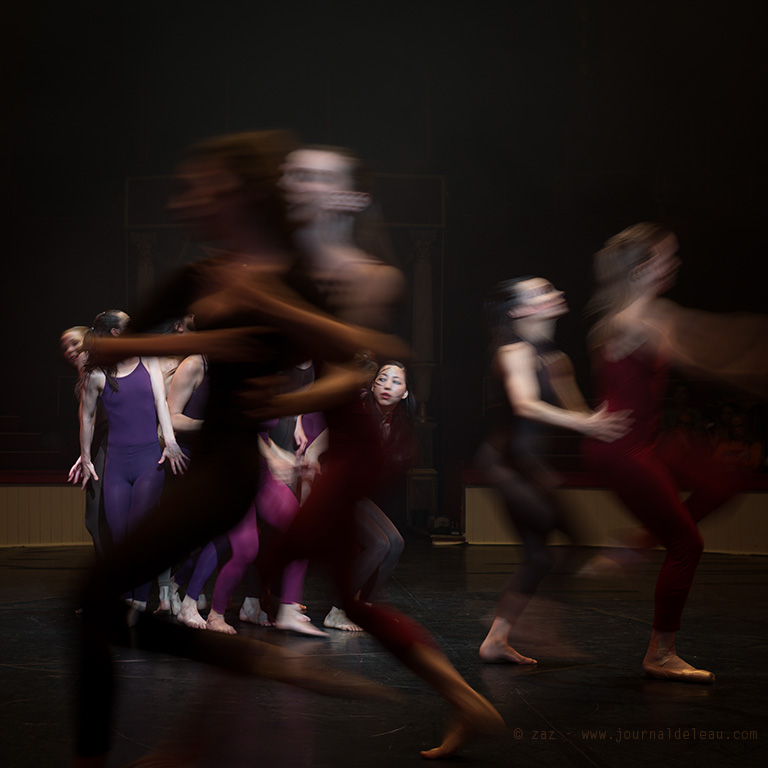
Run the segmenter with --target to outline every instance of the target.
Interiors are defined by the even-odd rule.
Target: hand
[[[160,459],[158,465],[163,464],[167,458],[172,471],[174,475],[179,475],[183,474],[187,467],[188,458],[181,450],[177,443],[173,442],[167,442]]]
[[[287,485],[292,485],[296,477],[296,463],[293,456],[282,451],[278,452],[272,448],[266,458],[268,467],[271,474],[279,481]]]
[[[585,434],[603,442],[611,443],[627,434],[635,421],[630,418],[631,410],[609,412],[607,403],[603,403],[586,421]]]
[[[81,463],[82,465],[82,457],[78,457],[78,458],[71,468],[68,474],[67,482],[77,485],[81,482],[83,473]]]
[[[81,489],[85,490],[87,484],[90,479],[97,481],[99,480],[94,467],[90,459],[85,459],[81,456],[80,460],[79,473],[75,468],[77,465],[77,461],[70,472],[71,475],[73,470],[75,470],[75,476],[79,479],[72,482],[80,482]]]
[[[308,444],[308,439],[304,431],[301,418],[297,418],[293,436],[295,448],[295,453],[297,457],[301,457]]]

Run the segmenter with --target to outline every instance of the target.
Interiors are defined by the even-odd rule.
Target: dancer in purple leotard
[[[114,544],[122,542],[143,517],[153,511],[159,502],[164,480],[164,464],[167,459],[174,474],[184,470],[185,458],[176,442],[167,406],[162,375],[157,360],[133,357],[118,363],[111,369],[95,368],[86,362],[87,377],[83,387],[81,406],[81,464],[83,489],[91,478],[99,479],[91,459],[91,447],[98,399],[104,407],[109,428],[103,479],[104,510]],[[124,328],[129,319],[124,313],[110,312],[98,316],[94,322],[94,334],[109,335],[113,327]],[[137,609],[145,610],[151,582],[134,585],[130,598]],[[158,440],[158,422],[163,431],[164,448]]]

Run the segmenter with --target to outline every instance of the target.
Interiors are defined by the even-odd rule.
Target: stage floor
[[[501,737],[470,742],[454,762],[458,765],[571,766],[737,766],[764,765],[768,736],[768,557],[704,554],[678,638],[678,653],[692,663],[715,671],[718,680],[711,686],[684,685],[646,679],[640,666],[650,629],[653,588],[662,553],[625,576],[584,580],[559,572],[550,576],[530,606],[520,630],[517,649],[540,660],[536,667],[483,665],[476,652],[490,624],[498,591],[522,554],[517,546],[432,546],[421,539],[410,540],[389,587],[389,601],[424,624],[467,680],[495,704],[508,725]],[[162,739],[182,732],[201,715],[206,747],[196,766],[368,766],[420,765],[419,750],[438,745],[448,709],[438,696],[386,654],[370,636],[331,631],[330,639],[307,638],[239,623],[233,608],[227,616],[242,634],[302,652],[391,686],[402,695],[399,702],[332,699],[265,680],[235,678],[191,661],[122,649],[116,650],[119,696],[110,766],[122,766],[143,755]],[[11,768],[67,766],[72,748],[72,715],[76,678],[72,652],[79,631],[74,592],[92,557],[88,547],[0,549],[0,604],[2,608],[2,765]],[[331,594],[320,574],[309,571],[305,594],[310,616],[321,625]]]

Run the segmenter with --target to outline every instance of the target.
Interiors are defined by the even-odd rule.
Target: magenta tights
[[[282,533],[286,530],[299,510],[298,501],[292,491],[283,483],[277,480],[263,467],[264,483],[258,492],[255,500],[240,523],[228,533],[233,556],[220,571],[214,589],[212,603],[213,610],[223,615],[229,600],[243,578],[250,563],[254,561],[259,551],[259,536],[258,523],[260,519]],[[284,569],[281,602],[286,603],[300,602],[307,565],[307,560],[288,563]]]

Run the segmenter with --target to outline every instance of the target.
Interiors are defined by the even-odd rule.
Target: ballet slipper
[[[333,605],[323,622],[325,627],[331,628],[343,631],[356,632],[364,632],[363,628],[350,620],[347,616],[344,610]]]
[[[255,624],[259,626],[266,627],[274,626],[274,622],[270,620],[266,612],[262,610],[258,599],[254,598],[246,597],[240,610],[239,615],[239,619],[244,622]]]
[[[154,614],[169,614],[171,610],[170,599],[170,590],[169,586],[161,586],[159,589],[159,604],[157,608],[154,612]]]
[[[660,655],[649,652],[650,658],[647,654],[642,665],[643,670],[646,675],[652,678],[694,684],[712,684],[715,680],[715,675],[707,670],[695,668],[680,658],[674,652]]]
[[[328,637],[328,633],[324,632],[313,625],[310,619],[298,611],[295,603],[281,604],[276,618],[275,625],[278,629],[294,631],[301,634],[320,637]]]
[[[206,595],[202,592],[201,592],[197,601],[197,606],[199,611],[202,611],[206,609],[208,605]]]
[[[223,615],[211,609],[206,622],[207,629],[225,634],[233,635],[237,634],[236,629],[227,623]]]
[[[170,582],[169,597],[170,607],[172,615],[177,616],[181,610],[182,603],[179,594],[179,585],[171,578]]]
[[[180,609],[176,617],[179,622],[189,627],[200,629],[206,629],[207,625],[206,621],[199,613],[197,606],[197,601],[188,596],[185,596]]]

